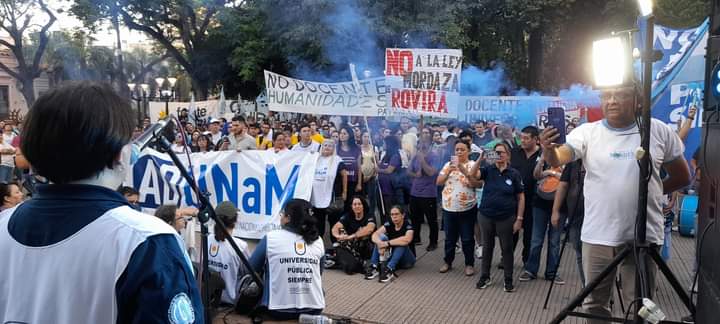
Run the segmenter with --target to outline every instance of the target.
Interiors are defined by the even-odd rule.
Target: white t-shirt
[[[319,151],[320,147],[320,144],[316,142],[311,140],[310,144],[304,147],[302,141],[294,145],[291,150],[294,151],[298,151],[315,153]]]
[[[15,154],[6,154],[2,153],[4,154],[0,154],[0,164],[4,166],[14,167],[15,166],[14,159]],[[10,149],[14,149],[15,148],[8,143],[10,142],[2,142],[4,143],[0,143],[0,150]]]
[[[325,157],[327,156],[318,155],[318,157],[312,186],[311,201],[312,206],[319,208],[327,208],[331,203],[333,196],[333,188],[339,165],[343,162],[341,157],[334,155]]]
[[[222,293],[221,297],[221,301],[227,303],[234,304],[238,296],[239,285],[241,276],[245,273],[240,258],[235,252],[227,239],[221,242],[217,241],[214,234],[208,236],[209,255],[208,259],[210,269],[219,273],[225,284],[225,288]],[[249,258],[249,252],[247,243],[240,239],[232,237],[245,257]]]
[[[324,256],[325,250],[322,237],[309,244],[299,235],[282,229],[270,232],[266,235],[268,271],[269,277],[265,280],[269,287],[268,308],[272,310],[298,308],[325,309],[325,301],[322,286],[321,267],[320,260]]]
[[[611,246],[619,246],[634,239],[634,229],[638,200],[639,168],[634,152],[640,145],[640,135],[636,125],[626,129],[613,129],[603,120],[581,125],[567,136],[567,144],[574,152],[574,159],[582,159],[586,170],[584,183],[585,213],[581,236],[582,241],[592,244]],[[662,165],[683,156],[684,146],[678,136],[669,126],[658,120],[652,118],[650,148],[652,173],[648,190],[648,206],[647,239],[650,243],[662,244],[664,236],[664,219],[662,211],[663,189],[659,172]]]

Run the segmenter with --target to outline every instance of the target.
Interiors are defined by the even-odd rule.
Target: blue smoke
[[[512,83],[507,78],[503,64],[497,64],[494,68],[487,70],[482,70],[474,66],[469,66],[461,71],[461,95],[468,96],[499,96],[506,89],[512,87]]]

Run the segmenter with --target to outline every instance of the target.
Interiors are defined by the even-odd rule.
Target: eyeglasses
[[[602,100],[606,101],[614,97],[615,99],[620,100],[622,101],[632,99],[635,94],[632,88],[622,88],[624,89],[609,90],[602,92],[601,97]]]
[[[503,151],[495,151],[494,150],[495,154],[499,155],[503,154],[507,154],[507,152]]]

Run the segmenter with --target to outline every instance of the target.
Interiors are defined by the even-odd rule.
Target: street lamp
[[[130,91],[131,97],[132,100],[136,101],[137,105],[137,111],[138,125],[142,125],[143,111],[141,104],[142,102],[146,101],[147,97],[147,89],[150,87],[146,84],[141,84],[139,85],[135,83],[128,83],[127,85]]]
[[[159,96],[161,100],[165,101],[165,115],[168,116],[169,114],[169,101],[174,98],[175,90],[175,86],[177,79],[173,77],[163,78],[164,77],[155,78],[155,83],[156,81]],[[169,83],[170,87],[169,89],[164,89],[163,86],[167,80],[167,83]]]

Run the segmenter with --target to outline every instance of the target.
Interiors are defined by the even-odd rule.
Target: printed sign
[[[385,54],[385,74],[390,87],[389,106],[394,112],[399,114],[424,115],[445,118],[457,118],[456,108],[460,98],[460,78],[463,59],[461,50],[455,49],[404,49],[388,48]]]

